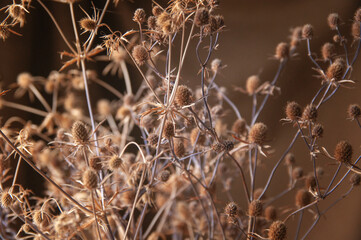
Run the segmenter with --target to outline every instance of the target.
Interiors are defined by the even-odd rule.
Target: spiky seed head
[[[123,161],[118,155],[113,155],[109,160],[108,165],[108,169],[112,171],[115,171],[122,167]]]
[[[224,151],[225,149],[225,145],[223,143],[219,142],[216,143],[212,145],[212,150],[216,152],[216,153],[220,153]]]
[[[85,30],[85,32],[89,32],[94,31],[97,27],[97,21],[94,19],[88,18],[84,18],[82,19],[81,19],[79,23],[80,23],[81,28]]]
[[[354,186],[359,186],[361,181],[361,176],[359,174],[355,173],[353,173],[350,178],[350,183]]]
[[[79,120],[73,123],[71,131],[72,136],[76,142],[83,143],[88,141],[89,139],[89,131],[87,125],[82,121]]]
[[[203,26],[209,23],[209,20],[210,16],[209,11],[205,8],[200,8],[196,11],[194,22],[195,20],[195,25],[199,27]]]
[[[179,85],[177,88],[175,98],[175,103],[179,106],[183,106],[190,105],[193,101],[193,95],[191,89],[184,85]]]
[[[34,78],[33,77],[30,73],[24,72],[25,73],[20,73],[17,78],[17,83],[19,86],[19,87],[27,89],[28,87],[29,89],[30,84],[32,84]]]
[[[140,66],[141,66],[146,63],[147,59],[148,61],[149,55],[147,50],[144,46],[140,45],[138,45],[134,47],[132,51],[132,55],[136,63]]]
[[[326,61],[328,61],[332,59],[335,55],[335,45],[331,43],[328,42],[324,44],[321,49],[322,58]]]
[[[121,120],[131,115],[131,111],[130,111],[129,107],[128,107],[124,105],[123,105],[119,107],[116,113],[116,119],[120,119]]]
[[[1,193],[1,205],[6,208],[10,207],[10,205],[11,207],[13,203],[13,199],[12,197],[8,191],[5,191]]]
[[[287,233],[287,228],[284,222],[280,221],[276,221],[272,223],[268,232],[268,238],[271,240],[282,240],[286,239]]]
[[[261,193],[262,194],[264,189],[262,188],[257,188],[256,190],[255,188],[253,195],[253,199],[259,199],[260,195],[261,197]],[[266,200],[266,194],[263,194],[261,198],[260,198],[260,200],[264,200],[262,201]]]
[[[322,124],[316,123],[318,124],[316,124],[313,126],[311,134],[313,138],[319,138],[323,137],[324,129]]]
[[[302,118],[303,120],[308,121],[315,122],[317,118],[318,114],[316,106],[312,104],[310,104],[306,106],[302,114]]]
[[[147,140],[149,145],[154,148],[156,147],[158,143],[158,139],[159,139],[157,134],[153,133],[150,133],[152,134],[149,134]]]
[[[191,131],[190,136],[191,144],[193,147],[196,142],[198,136],[197,146],[198,144],[200,145],[204,145],[206,139],[204,135],[200,132],[198,128],[195,128]]]
[[[147,24],[149,29],[155,29],[157,26],[156,22],[157,20],[155,16],[150,16],[149,18],[148,16]]]
[[[297,180],[303,177],[303,169],[301,167],[297,167],[293,169],[292,174],[292,178],[295,180]]]
[[[350,104],[352,105],[349,105],[347,113],[348,113],[348,117],[353,120],[357,119],[361,117],[361,109],[359,105],[355,104]]]
[[[294,48],[298,46],[302,38],[302,28],[303,27],[299,26],[292,29],[291,42],[290,41],[291,48]]]
[[[232,127],[232,131],[238,135],[242,135],[245,132],[246,128],[246,123],[244,119],[238,119],[233,123]]]
[[[313,174],[310,174],[306,176],[305,181],[305,187],[308,189],[312,189],[313,191],[316,187],[316,180]]]
[[[134,21],[140,24],[144,23],[146,20],[146,14],[144,10],[145,9],[139,8],[134,12],[133,21]]]
[[[4,42],[10,35],[10,31],[8,25],[0,24],[0,37]]]
[[[18,4],[13,4],[9,6],[8,11],[11,18],[13,18],[13,22],[16,23],[20,23],[21,28],[24,25],[25,21],[25,13],[26,13],[25,9],[22,5]]]
[[[289,56],[289,44],[284,42],[282,42],[278,44],[276,48],[275,54],[275,58],[281,61],[288,58]]]
[[[260,123],[255,123],[250,130],[248,138],[249,142],[261,145],[265,142],[267,134],[268,129],[266,125],[264,123],[258,122]]]
[[[247,78],[246,85],[246,90],[249,95],[253,95],[256,91],[260,85],[261,82],[259,76],[257,75],[251,75],[251,76]]]
[[[268,206],[268,208],[267,206],[265,210],[264,213],[265,211],[265,216],[266,220],[271,221],[275,221],[277,218],[277,211],[275,207],[273,206]]]
[[[206,34],[210,34],[221,31],[224,27],[224,20],[223,16],[220,15],[214,16],[211,15],[209,19],[209,24],[205,26],[204,31]]]
[[[250,216],[252,216],[256,217],[261,215],[263,210],[263,204],[261,200],[254,200],[249,204],[248,211],[248,215]]]
[[[164,170],[160,172],[158,178],[159,180],[163,182],[167,182],[169,179],[171,174],[170,173],[168,170]]]
[[[152,9],[152,14],[157,17],[158,16],[163,13],[163,11],[160,7],[156,5],[156,7],[155,5]]]
[[[295,163],[295,157],[293,153],[287,153],[285,157],[285,164],[288,166],[293,166]]]
[[[296,206],[300,208],[305,206],[311,203],[312,199],[312,196],[309,191],[308,191],[304,189],[299,189],[296,194],[295,201]]]
[[[312,39],[313,35],[313,26],[311,24],[307,24],[303,26],[302,31],[302,37],[306,39]]]
[[[361,8],[358,8],[355,13],[354,18],[355,21],[361,22]]]
[[[361,22],[357,21],[354,21],[352,25],[351,32],[352,35],[355,40],[361,39],[360,38],[360,26]]]
[[[163,29],[165,25],[166,26],[171,24],[171,22],[172,18],[171,18],[170,14],[165,11],[161,11],[163,12],[157,16],[157,24],[159,28]]]
[[[334,155],[335,159],[339,162],[344,163],[350,163],[352,158],[353,150],[352,145],[346,141],[343,140],[343,141],[338,142],[335,148]]]
[[[176,139],[174,142],[174,149],[175,155],[179,158],[183,157],[184,156],[186,152],[183,140],[181,139]]]
[[[91,190],[96,188],[98,183],[98,179],[97,175],[95,171],[91,169],[86,169],[88,170],[85,170],[82,176],[82,180],[83,184],[87,189]]]
[[[224,210],[224,213],[228,216],[234,217],[239,216],[240,210],[239,206],[234,202],[231,202],[227,204]]]
[[[222,61],[220,59],[216,58],[211,62],[211,68],[213,72],[218,72],[222,65]]]
[[[175,136],[175,132],[174,125],[171,121],[166,121],[164,125],[163,133],[163,137],[167,139],[171,139],[170,138]]]
[[[294,102],[288,102],[286,106],[285,113],[286,113],[286,117],[291,120],[294,121],[298,120],[302,115],[302,111],[301,106],[297,103],[293,101]]]
[[[329,66],[326,72],[326,75],[329,80],[334,80],[339,81],[337,80],[342,80],[342,78],[347,66],[346,65],[345,60],[342,58],[338,58]]]
[[[93,156],[89,158],[89,167],[97,171],[101,170],[102,168],[101,160],[100,157],[96,156]]]
[[[335,30],[338,26],[340,21],[339,16],[337,13],[332,13],[328,15],[327,22],[329,26],[332,29],[330,30]]]
[[[336,43],[340,43],[342,39],[341,38],[338,34],[335,34],[333,37],[333,41]]]
[[[100,115],[105,117],[110,115],[112,113],[112,109],[110,103],[110,101],[106,99],[100,99],[97,103],[97,110]]]

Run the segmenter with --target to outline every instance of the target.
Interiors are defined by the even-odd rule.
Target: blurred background
[[[244,86],[248,76],[258,74],[262,81],[271,81],[278,67],[278,61],[272,59],[276,45],[280,42],[289,41],[290,28],[310,23],[314,26],[314,37],[311,42],[312,52],[320,56],[320,49],[324,42],[332,42],[332,38],[335,33],[329,29],[326,19],[329,13],[337,12],[342,20],[341,33],[349,39],[348,48],[351,58],[355,51],[356,45],[350,46],[352,39],[350,32],[353,15],[357,8],[361,6],[361,1],[353,0],[344,1],[334,0],[321,1],[307,0],[299,1],[269,0],[250,1],[242,0],[222,0],[217,12],[225,17],[226,30],[220,35],[218,49],[211,58],[219,58],[226,67],[215,81],[227,89],[227,94],[236,104],[244,116],[249,116],[251,112],[251,98],[233,90],[235,86]],[[58,70],[62,66],[59,53],[67,48],[60,37],[49,17],[36,1],[33,1],[31,12],[27,17],[27,22],[24,28],[18,30],[22,37],[13,35],[6,41],[0,43],[0,82],[3,89],[15,82],[18,74],[22,72],[29,72],[35,76],[48,76],[51,70]],[[308,57],[304,41],[297,50],[298,55],[288,62],[280,77],[277,86],[281,87],[281,94],[277,94],[269,100],[259,119],[269,126],[269,143],[275,151],[270,158],[263,162],[262,171],[265,175],[258,175],[257,186],[263,187],[271,168],[288,145],[296,131],[290,124],[281,124],[280,119],[284,117],[284,107],[288,101],[295,101],[304,106],[309,103],[320,86],[320,80],[315,77],[316,73]],[[351,76],[356,83],[352,89],[340,88],[336,95],[319,110],[319,122],[323,124],[325,129],[324,137],[318,142],[332,153],[338,140],[347,139],[354,147],[354,158],[360,155],[361,131],[354,122],[348,121],[346,111],[349,104],[356,103],[361,104],[361,89],[360,85],[361,71],[361,59],[357,59]],[[358,201],[361,197],[361,189],[356,188],[349,196],[338,204],[322,218],[307,239],[343,239],[356,240],[361,239],[361,205]],[[151,1],[120,1],[116,8],[110,7],[104,21],[113,29],[124,31],[137,28],[136,24],[131,20],[135,9],[142,7],[150,15],[152,5]],[[52,1],[43,1],[54,14],[67,36],[73,36],[69,12],[67,5]],[[199,64],[194,64],[196,52],[190,52],[187,58],[183,78],[186,84],[197,86]],[[300,138],[292,151],[295,155],[297,164],[304,166],[305,173],[311,171],[311,161],[305,145]],[[288,178],[285,167],[281,165],[267,195],[277,194],[285,188]],[[337,166],[333,161],[322,156],[316,162],[325,168],[326,179],[330,179]],[[277,201],[276,205],[294,209],[294,192]],[[124,89],[123,81],[107,76],[100,77],[119,89]],[[24,166],[22,177],[26,183],[36,182],[33,171],[27,171]],[[234,195],[240,205],[245,207],[246,203],[242,199],[241,186],[234,185]],[[128,63],[133,83],[137,86],[141,79],[135,68]],[[313,221],[311,214],[306,212],[301,237]],[[94,14],[89,1],[81,1],[81,6],[90,13]],[[346,181],[335,195],[340,196],[347,191],[349,185]],[[3,120],[16,112],[7,109],[0,112]],[[101,74],[106,62],[90,66]],[[230,127],[236,117],[230,110],[226,120]],[[320,207],[321,211],[336,199],[332,197]],[[102,8],[105,0],[93,1],[97,8]],[[101,97],[103,93],[97,89],[92,89],[92,95]],[[80,9],[76,9],[79,19],[85,16]],[[343,48],[337,47],[338,54],[344,56]],[[295,218],[290,225],[290,231],[294,231]],[[168,1],[157,1],[160,5],[165,6]],[[32,119],[33,115],[23,115],[25,119]],[[11,99],[11,93],[6,99]]]

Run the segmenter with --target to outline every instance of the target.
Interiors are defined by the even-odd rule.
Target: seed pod
[[[230,151],[234,148],[234,143],[230,140],[225,140],[223,143],[225,150],[225,151],[229,152]]]
[[[146,63],[147,59],[148,61],[149,55],[147,49],[141,45],[138,45],[133,48],[132,55],[136,63],[140,66],[141,66]]]
[[[351,161],[353,152],[352,145],[350,144],[346,141],[341,141],[339,142],[338,142],[335,148],[334,155],[335,159],[339,162],[344,163],[350,163]]]
[[[153,133],[151,133],[150,135],[149,133],[147,140],[149,145],[153,147],[154,148],[156,147],[158,143],[158,139],[159,139],[157,134]]]
[[[242,135],[245,132],[246,128],[246,123],[244,119],[238,119],[233,123],[232,130],[232,131],[238,135]]]
[[[260,79],[258,75],[253,75],[249,77],[248,78],[246,82],[246,90],[249,95],[253,95],[256,91],[260,85]]]
[[[302,115],[302,113],[301,106],[297,103],[293,101],[294,102],[288,102],[286,108],[285,112],[288,119],[295,121],[299,119]]]
[[[179,139],[176,139],[174,142],[174,151],[175,155],[179,158],[183,157],[185,154],[186,153],[184,144],[183,140]]]
[[[264,189],[262,188],[259,188],[255,189],[255,190],[253,194],[253,199],[259,199],[259,197],[260,197],[263,192]],[[260,200],[265,200],[266,198],[266,194],[263,194],[261,198],[260,199]]]
[[[292,174],[292,178],[295,180],[297,180],[303,177],[303,169],[301,167],[297,167],[293,169]]]
[[[38,210],[34,212],[33,216],[33,220],[36,225],[39,226],[43,228],[47,227],[50,223],[49,218],[45,213],[40,211],[41,210]]]
[[[239,216],[240,210],[239,206],[234,202],[231,202],[227,204],[224,210],[224,213],[229,217],[235,217]]]
[[[267,208],[266,206],[265,213],[265,218],[269,221],[275,221],[277,218],[277,212],[275,207],[273,206],[268,206]]]
[[[204,135],[200,132],[198,128],[195,128],[191,131],[190,136],[191,144],[193,147],[197,139],[197,135],[198,137],[198,139],[197,144],[202,145],[204,145],[206,139]],[[199,136],[198,134],[199,132]]]
[[[175,98],[175,103],[179,106],[183,106],[190,105],[193,101],[192,91],[186,86],[184,85],[179,85],[177,88]]]
[[[321,138],[323,135],[324,129],[322,124],[316,123],[318,124],[316,124],[313,126],[311,134],[313,138]]]
[[[82,176],[82,181],[84,186],[90,190],[94,189],[96,188],[98,183],[98,179],[97,175],[95,171],[91,169],[86,169]]]
[[[222,63],[220,59],[216,58],[211,62],[211,68],[213,72],[218,72],[222,65]]]
[[[195,25],[199,27],[203,26],[207,24],[208,24],[209,20],[210,16],[209,18],[209,13],[207,9],[205,8],[202,8],[198,9],[195,15],[194,22],[195,20]]]
[[[13,199],[12,197],[8,191],[5,191],[1,193],[1,205],[6,208],[10,207],[10,205],[11,207],[13,203]]]
[[[340,43],[342,39],[341,38],[338,34],[337,34],[333,36],[333,41],[336,43]]]
[[[356,40],[360,39],[360,26],[361,22],[355,21],[352,25],[351,33],[355,41]]]
[[[164,125],[163,133],[163,137],[167,139],[171,139],[170,138],[175,136],[175,132],[174,125],[171,121],[166,121]]]
[[[302,38],[302,28],[301,26],[297,26],[299,27],[295,27],[292,31],[291,40],[290,46],[291,44],[291,48],[294,48],[299,45],[300,42]]]
[[[361,181],[361,176],[359,174],[355,173],[353,173],[350,178],[350,183],[354,186],[359,186]]]
[[[164,170],[160,172],[158,178],[159,180],[163,182],[167,182],[169,179],[171,174],[170,173],[168,170]]]
[[[144,10],[145,9],[139,8],[134,12],[133,21],[134,21],[140,24],[144,23],[146,20],[146,14]]]
[[[356,10],[354,18],[355,21],[361,22],[361,8],[360,8]]]
[[[87,125],[82,121],[79,120],[75,122],[74,123],[72,126],[71,133],[73,138],[76,142],[83,143],[88,141],[89,139],[89,131]]]
[[[158,16],[161,14],[162,14],[163,10],[158,6],[157,5],[153,7],[152,10],[152,14],[157,17]]]
[[[313,35],[313,26],[309,24],[307,24],[303,26],[302,31],[302,37],[306,39],[312,39]]]
[[[313,191],[316,187],[316,180],[313,174],[309,174],[306,178],[305,181],[305,185],[307,189],[312,189]]]
[[[312,105],[314,104],[310,104],[306,106],[302,114],[302,119],[306,121],[310,121],[315,122],[317,118],[318,114],[316,106]]]
[[[10,31],[8,26],[3,24],[1,24],[0,27],[0,37],[4,42],[10,35]]]
[[[293,166],[295,163],[295,157],[293,153],[287,153],[287,155],[285,157],[285,164],[288,166]]]
[[[360,118],[361,114],[361,110],[359,105],[355,104],[351,104],[350,106],[349,104],[348,110],[347,112],[350,119],[354,120]]]
[[[109,160],[108,165],[108,169],[112,171],[115,171],[122,167],[123,163],[123,160],[117,155],[113,155]]]
[[[335,45],[331,43],[328,42],[324,44],[321,49],[322,58],[326,61],[328,61],[332,59],[335,54]]]
[[[289,56],[289,44],[284,42],[282,42],[278,44],[276,48],[275,54],[275,58],[282,61],[283,60],[288,58]]]
[[[224,143],[223,145],[221,142],[219,142],[213,145],[212,146],[212,150],[216,152],[216,153],[220,153],[224,151],[225,149]]]
[[[295,199],[296,206],[300,208],[305,206],[311,203],[312,199],[312,196],[307,190],[301,189],[297,191]]]
[[[331,13],[330,15],[329,13],[327,20],[328,24],[332,31],[333,30],[337,29],[337,28],[339,24],[339,17],[337,13]]]
[[[346,64],[344,59],[340,58],[338,58],[329,66],[326,72],[326,75],[329,80],[335,80],[337,81],[342,80],[343,75],[346,69]]]
[[[96,156],[92,156],[91,158],[90,156],[89,163],[89,167],[97,171],[101,170],[102,168],[101,160],[100,157]]]
[[[267,130],[268,130],[266,125],[262,123],[255,123],[253,127],[250,129],[248,138],[249,142],[254,143],[260,145],[262,145],[266,139]]]
[[[248,214],[249,216],[253,216],[256,217],[261,215],[263,210],[263,205],[262,201],[258,200],[253,200],[249,205],[248,210]]]
[[[149,29],[156,29],[157,26],[156,21],[156,17],[154,16],[150,16],[149,18],[148,16],[147,24]]]
[[[89,32],[94,31],[97,27],[97,21],[93,19],[89,18],[84,18],[82,19],[81,19],[79,23],[80,23],[81,28],[85,30],[85,32]]]
[[[271,224],[268,234],[268,238],[271,240],[282,240],[286,239],[287,233],[287,228],[283,221],[276,221]]]

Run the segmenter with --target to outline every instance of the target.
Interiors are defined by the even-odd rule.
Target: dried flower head
[[[151,133],[150,135],[149,133],[147,140],[149,145],[153,147],[156,147],[158,143],[158,139],[159,139],[157,134],[153,133]]]
[[[95,19],[89,18],[85,18],[81,19],[79,23],[80,23],[81,28],[84,29],[85,32],[88,32],[95,31],[95,30],[97,27],[97,21]]]
[[[240,210],[239,206],[234,202],[231,202],[227,204],[224,210],[224,213],[228,216],[235,217],[239,216]]]
[[[293,153],[287,153],[285,157],[285,164],[288,166],[293,166],[295,163],[295,157]]]
[[[328,42],[324,44],[321,49],[322,58],[326,61],[332,60],[332,59],[335,55],[335,45],[331,43]]]
[[[22,26],[23,28],[25,21],[25,14],[30,12],[22,5],[21,4],[17,4],[13,3],[15,4],[10,5],[6,12],[8,12],[10,17],[13,19],[13,23],[19,23],[21,28]]]
[[[276,48],[275,54],[275,58],[281,61],[283,61],[283,60],[288,58],[289,57],[290,51],[289,44],[284,42],[282,42],[278,44]]]
[[[108,169],[112,171],[115,171],[122,167],[123,163],[123,161],[118,155],[114,155],[109,159],[108,164]]]
[[[79,120],[73,123],[71,131],[72,137],[73,137],[75,142],[84,143],[88,141],[89,139],[89,131],[87,125],[82,121]]]
[[[86,169],[83,173],[82,178],[83,185],[88,189],[91,190],[96,188],[98,183],[98,179],[97,174],[94,170],[90,169]]]
[[[310,104],[306,106],[302,114],[302,118],[304,121],[308,121],[315,122],[317,118],[318,114],[316,106],[312,104]]]
[[[6,208],[10,207],[11,205],[12,207],[13,202],[13,198],[9,192],[7,191],[3,191],[1,194],[1,205]]]
[[[313,35],[313,26],[309,24],[307,24],[303,26],[302,31],[302,37],[306,39],[312,39]]]
[[[248,209],[248,215],[251,216],[258,217],[256,216],[261,216],[262,214],[263,208],[263,204],[261,200],[254,200],[249,204]]]
[[[102,116],[106,117],[110,115],[111,115],[112,110],[111,105],[109,100],[105,99],[102,99],[97,102],[97,107],[98,113]]]
[[[164,125],[163,133],[163,137],[167,139],[171,139],[170,138],[175,136],[175,132],[174,125],[171,121],[166,121]]]
[[[295,167],[292,172],[292,178],[295,180],[297,180],[303,177],[303,168],[301,167]]]
[[[160,7],[156,5],[156,7],[155,5],[152,9],[152,14],[157,17],[158,16],[163,13],[163,11]]]
[[[334,155],[335,159],[339,162],[346,163],[350,163],[352,159],[353,149],[351,144],[346,141],[342,141],[338,142],[335,148]]]
[[[275,207],[273,206],[270,206],[266,207],[266,208],[264,212],[265,212],[265,218],[269,221],[275,221],[277,218],[277,211]]]
[[[232,130],[235,134],[240,135],[242,135],[246,130],[246,123],[244,119],[238,119],[233,123],[232,128]]]
[[[329,26],[331,29],[332,30],[338,29],[337,28],[339,24],[340,18],[339,20],[339,15],[336,13],[332,13],[328,15],[327,22]]]
[[[286,239],[287,233],[287,228],[284,222],[280,221],[276,221],[271,224],[268,234],[268,238],[271,240],[282,240]]]
[[[268,130],[267,126],[263,123],[259,122],[261,123],[255,123],[250,130],[248,138],[249,142],[254,143],[260,145],[262,145],[266,139],[267,130]]]
[[[359,186],[361,181],[361,177],[360,174],[354,173],[353,173],[350,178],[350,183],[354,186]]]
[[[248,78],[246,82],[246,90],[249,95],[253,95],[256,91],[260,85],[260,79],[258,75],[253,75],[249,77]]]
[[[102,168],[101,160],[100,157],[96,156],[93,156],[89,158],[89,167],[97,171],[101,170]]]
[[[360,118],[361,114],[361,109],[359,105],[355,104],[350,104],[352,105],[349,105],[347,113],[349,118],[353,120]]]
[[[342,80],[342,78],[347,66],[346,65],[345,60],[342,58],[337,58],[328,68],[326,72],[326,75],[329,80],[334,80],[339,81],[337,80]]]
[[[176,139],[174,142],[174,151],[175,155],[179,158],[183,157],[185,155],[186,151],[183,140],[181,139]]]
[[[296,194],[295,201],[296,206],[300,208],[305,206],[311,203],[312,199],[312,196],[310,192],[304,189],[299,189]]]
[[[168,170],[164,170],[160,172],[158,176],[158,179],[163,182],[167,182],[169,179],[171,174],[170,173]]]
[[[316,124],[313,126],[311,134],[313,138],[321,138],[323,135],[324,129],[322,124],[316,123],[318,124]]]
[[[195,20],[195,25],[199,27],[203,26],[209,23],[209,17],[210,19],[209,11],[205,8],[200,8],[196,11],[194,22]]]
[[[198,128],[195,128],[191,131],[190,136],[191,144],[193,147],[197,140],[197,144],[202,145],[204,145],[206,139],[205,135],[202,134]]]
[[[157,21],[156,17],[154,16],[150,16],[149,18],[148,16],[147,25],[149,29],[156,29],[157,25],[156,21]]]
[[[136,63],[140,66],[141,66],[146,63],[147,59],[148,61],[149,55],[147,50],[144,46],[140,45],[138,45],[133,48],[132,55]]]
[[[140,24],[144,23],[146,20],[146,14],[144,10],[145,9],[139,8],[134,12],[133,21],[134,21]]]
[[[287,118],[293,121],[296,121],[301,118],[302,114],[302,110],[300,105],[297,103],[293,101],[294,102],[288,102],[286,107],[285,111]]]
[[[355,13],[354,18],[355,21],[361,22],[361,8],[358,8]]]
[[[183,85],[179,85],[177,88],[175,98],[175,103],[179,106],[183,106],[190,105],[193,101],[193,97],[192,92],[187,86]]]
[[[34,79],[32,75],[29,73],[25,72],[20,74],[19,74],[17,78],[17,83],[19,86],[20,87],[25,89],[29,88],[29,86],[33,83]]]
[[[354,40],[356,40],[360,39],[361,35],[360,37],[360,32],[361,22],[357,21],[354,21],[352,25],[351,31],[352,37],[353,35]]]
[[[291,41],[290,44],[291,48],[293,48],[297,47],[302,39],[302,28],[303,27],[299,26],[292,29]]]

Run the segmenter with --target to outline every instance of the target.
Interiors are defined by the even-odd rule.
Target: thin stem
[[[35,95],[45,108],[48,112],[52,112],[52,110],[50,106],[43,97],[36,87],[32,84],[30,84],[29,87],[30,89]]]
[[[16,103],[10,102],[3,100],[1,100],[1,104],[5,105],[4,106],[12,108],[17,109],[31,113],[44,117],[47,117],[49,113],[48,113],[44,111],[40,110],[30,107]]]
[[[299,218],[298,225],[297,223],[297,228],[295,236],[295,238],[293,239],[297,240],[298,238],[298,237],[300,230],[303,217],[304,210],[303,212],[303,209],[300,213]]]

